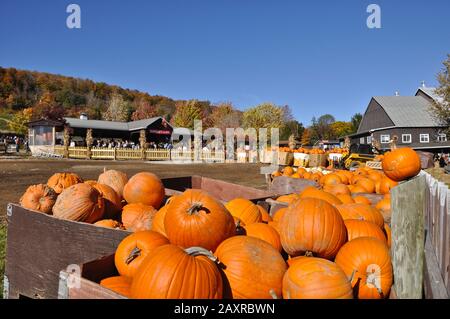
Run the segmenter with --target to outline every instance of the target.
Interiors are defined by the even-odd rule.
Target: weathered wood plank
[[[444,280],[441,274],[440,268],[432,246],[431,240],[429,236],[427,236],[425,247],[424,280],[424,294],[426,299],[448,299],[449,297],[445,285]]]
[[[424,251],[424,216],[425,190],[426,184],[424,175],[420,175],[406,182],[402,183],[391,190],[391,203],[392,217],[391,221],[392,231],[392,246],[391,250],[395,282],[395,290],[399,299],[407,298],[412,299],[422,299],[423,283]]]

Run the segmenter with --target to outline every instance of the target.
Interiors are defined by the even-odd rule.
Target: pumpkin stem
[[[141,250],[140,248],[136,247],[130,252],[130,254],[126,260],[125,259],[125,263],[128,265],[129,264],[135,259],[140,256]]]
[[[193,204],[192,202],[192,206],[188,209],[188,214],[191,215],[192,215],[199,212],[203,207],[203,204],[200,202],[194,202]]]
[[[366,283],[369,283],[373,285],[377,290],[380,295],[381,298],[384,299],[384,294],[380,286],[375,277],[376,276],[370,277],[372,276],[368,276],[367,279]]]
[[[349,279],[351,284],[352,284],[353,281],[357,272],[357,270],[353,270],[353,271]]]
[[[274,290],[272,288],[271,290],[270,288],[269,293],[273,300],[274,299],[279,299]]]
[[[306,251],[304,256],[307,257],[313,257],[313,252],[309,251]]]
[[[185,251],[188,255],[195,257],[196,256],[205,256],[209,258],[212,261],[218,264],[220,263],[220,262],[216,256],[212,254],[212,252],[207,250],[207,249],[200,247],[192,247],[185,249]]]

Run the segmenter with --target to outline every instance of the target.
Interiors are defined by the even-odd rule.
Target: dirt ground
[[[47,179],[55,172],[73,172],[78,174],[84,179],[97,179],[98,175],[103,171],[104,167],[108,169],[117,169],[125,172],[130,176],[141,171],[150,171],[162,178],[198,175],[208,177],[215,178],[257,188],[266,188],[264,176],[259,173],[260,164],[209,164],[205,163],[197,164],[187,164],[159,163],[131,161],[101,161],[46,159],[0,159],[0,222],[4,221],[4,217],[6,213],[6,205],[10,202],[18,202],[20,197],[29,185],[40,183],[46,183]]]

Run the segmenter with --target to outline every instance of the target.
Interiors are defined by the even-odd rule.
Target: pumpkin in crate
[[[348,242],[342,247],[336,257],[335,262],[339,265],[349,278],[352,278],[352,286],[359,299],[378,299],[387,298],[393,281],[393,272],[389,250],[386,244],[378,239],[370,237],[359,237]]]
[[[359,178],[356,183],[355,185],[364,189],[365,191],[365,193],[374,193],[375,191],[376,185],[374,181],[368,178]]]
[[[152,230],[157,232],[167,237],[164,226],[165,215],[166,215],[168,208],[168,204],[167,204],[163,206],[156,212],[156,213],[153,218],[152,225]]]
[[[96,189],[89,185],[84,183],[80,183],[71,186],[63,190],[61,194],[58,197],[52,209],[54,216],[58,218],[89,223],[93,223],[99,220],[103,217],[104,209],[105,209],[103,197],[101,195]]]
[[[73,185],[80,183],[82,183],[82,179],[77,174],[73,173],[56,173],[50,177],[47,182],[47,185],[50,187],[58,194],[62,193],[63,190]]]
[[[145,205],[141,203],[132,203],[124,206],[122,212],[122,217],[121,219],[124,227],[128,230],[133,232],[147,230],[152,230],[152,225],[153,219],[157,212],[157,210],[151,206]]]
[[[421,161],[419,155],[412,149],[408,147],[403,148],[399,148],[385,153],[382,163],[383,172],[387,175],[386,176],[395,181],[402,181],[415,176],[420,173],[421,167]]]
[[[368,198],[362,195],[358,195],[354,197],[353,198],[355,203],[358,203],[367,205],[371,205],[372,203]]]
[[[380,180],[380,181],[376,183],[376,193],[379,194],[389,194],[390,190],[399,184],[397,183],[399,182],[394,181],[389,178],[385,176]]]
[[[123,197],[123,191],[125,186],[128,181],[128,178],[126,173],[116,170],[107,170],[105,169],[103,173],[99,175],[98,182],[98,183],[110,186],[117,193],[122,200]]]
[[[324,185],[331,185],[342,184],[342,180],[338,174],[330,173],[331,174],[324,175],[324,176],[321,180],[321,184]]]
[[[387,244],[388,248],[391,248],[391,229],[388,223],[384,223],[384,227],[383,230],[386,236],[387,240]]]
[[[283,299],[353,299],[353,292],[351,284],[345,273],[338,265],[331,261],[325,259],[312,257],[306,257],[302,256],[291,259],[290,266],[286,272],[283,279]]]
[[[347,241],[347,235],[345,225],[341,216],[334,206],[323,200],[312,198],[306,198],[289,206],[279,222],[280,236],[282,247],[290,256],[311,255],[327,259],[334,258],[342,245]]]
[[[381,228],[377,225],[372,222],[361,220],[353,219],[344,220],[347,231],[349,241],[361,237],[371,237],[376,238],[386,243],[386,237]]]
[[[294,169],[290,166],[286,166],[283,170],[283,176],[290,176],[294,174],[295,173]]]
[[[120,275],[133,278],[137,270],[144,259],[154,251],[157,247],[169,244],[169,240],[159,233],[152,231],[138,231],[124,238],[117,247],[115,254],[115,265]]]
[[[47,214],[51,214],[52,210],[57,198],[57,195],[53,189],[47,185],[44,184],[30,185],[20,199],[20,205],[25,208],[41,212]]]
[[[287,209],[287,207],[282,207],[284,208],[279,208],[274,214],[272,219],[274,220],[272,221],[278,223],[281,219],[284,214],[286,213]]]
[[[277,171],[272,172],[271,177],[273,178],[277,177],[282,176],[282,173],[281,172],[277,170]]]
[[[342,204],[342,202],[335,196],[322,190],[321,190],[314,188],[316,187],[308,186],[301,192],[300,197],[302,199],[307,198],[311,198],[320,199],[326,201],[330,204],[334,205],[335,204]]]
[[[249,225],[253,223],[257,223],[262,221],[262,217],[260,211],[257,206],[248,199],[240,198],[236,198],[226,203],[225,208],[230,212],[232,216],[236,217],[243,221],[245,225]]]
[[[375,223],[377,225],[381,228],[383,227],[384,221],[383,217],[379,211],[375,208],[369,205],[363,204],[356,203],[352,204],[335,205],[344,220],[350,219],[354,219],[363,220]]]
[[[84,182],[97,189],[103,198],[105,203],[105,207],[104,218],[107,219],[115,219],[122,209],[122,205],[120,196],[110,186],[93,181],[91,182]]]
[[[112,276],[114,277],[109,277],[101,280],[100,285],[113,291],[121,295],[126,297],[130,297],[130,293],[131,283],[132,282],[131,278],[123,276]]]
[[[159,209],[164,199],[165,194],[165,190],[164,186],[162,182],[155,174],[148,172],[140,172],[131,177],[124,187],[123,192],[123,197],[129,204],[134,203],[141,203]]]
[[[287,203],[290,204],[294,202],[300,198],[298,194],[289,194],[287,195],[283,195],[276,198],[276,201],[281,202]]]
[[[261,214],[261,220],[262,222],[267,224],[270,221],[272,221],[272,218],[265,208],[260,205],[256,205],[259,210]]]
[[[339,194],[335,196],[339,199],[340,199],[343,204],[346,204],[355,203],[355,202],[352,196],[348,194]]]
[[[377,203],[375,207],[375,208],[379,210],[383,216],[384,219],[386,220],[390,220],[391,216],[391,208],[390,197],[388,198],[384,198]]]
[[[324,185],[323,189],[324,191],[329,193],[335,195],[335,196],[345,194],[350,195],[351,193],[347,185],[343,184],[333,184],[329,185]]]
[[[175,245],[169,244],[157,248],[142,263],[133,280],[131,288],[131,297],[140,299],[222,299],[223,291],[222,276],[216,264],[217,258],[212,253],[205,249],[198,247],[192,247],[185,250]]]
[[[120,229],[125,229],[121,223],[115,220],[109,219],[104,219],[94,223],[94,225],[107,228]]]
[[[224,297],[236,299],[271,299],[275,297],[280,298],[282,291],[282,280],[287,266],[280,253],[268,243],[258,238],[246,236],[234,236],[221,243],[215,252],[215,255],[223,265],[224,279]]]
[[[273,246],[277,250],[280,252],[282,251],[282,248],[280,240],[280,236],[277,231],[271,226],[267,224],[261,223],[254,223],[244,227],[246,235],[252,237],[258,238],[265,241]]]
[[[171,243],[186,248],[195,246],[199,246],[213,251],[222,241],[235,234],[236,229],[233,217],[227,210],[222,203],[202,190],[194,189],[188,189],[180,195],[174,198],[170,202],[170,208],[167,210],[164,222],[165,231]],[[258,208],[252,204],[256,210],[260,218],[260,214]],[[248,225],[244,219],[244,223]]]
[[[352,194],[365,193],[367,193],[367,189],[361,186],[362,185],[355,184],[354,185],[350,185],[349,188]]]

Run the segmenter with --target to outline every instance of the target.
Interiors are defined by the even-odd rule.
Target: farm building
[[[382,150],[389,150],[391,142],[396,135],[398,147],[407,146],[417,150],[426,151],[434,153],[446,153],[450,151],[450,144],[449,137],[444,132],[444,127],[432,116],[429,105],[440,98],[434,94],[434,88],[431,88],[423,86],[419,88],[414,96],[401,96],[397,93],[393,96],[376,96],[372,97],[362,119],[357,132],[349,136],[351,142],[352,148],[359,149],[369,148],[373,141],[379,142]]]

